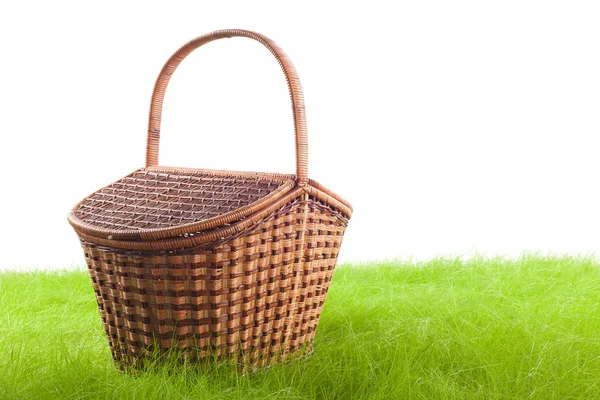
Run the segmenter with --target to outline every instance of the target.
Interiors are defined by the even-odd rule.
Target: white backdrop
[[[143,165],[148,105],[154,81],[165,60],[181,45],[196,36],[220,28],[254,29],[276,40],[293,59],[304,85],[309,130],[310,176],[350,200],[355,209],[342,250],[343,261],[401,258],[425,259],[441,255],[517,255],[523,251],[590,254],[600,250],[600,215],[598,138],[600,134],[600,7],[597,2],[513,1],[334,2],[96,2],[38,2],[1,2],[0,9],[1,204],[0,267],[16,269],[81,265],[83,260],[75,235],[66,220],[67,211],[84,196]],[[192,53],[175,74],[165,100],[161,165],[285,172],[293,172],[293,125],[285,81],[275,60],[259,44],[244,38],[214,42]]]

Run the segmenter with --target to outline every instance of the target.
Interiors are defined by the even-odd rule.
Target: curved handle
[[[168,60],[162,69],[155,84],[150,107],[146,154],[146,167],[158,165],[161,120],[164,97],[170,79],[179,64],[195,49],[214,40],[233,37],[244,37],[256,40],[265,46],[277,60],[281,67],[286,78],[291,99],[294,119],[296,154],[296,173],[300,185],[305,186],[308,181],[308,153],[307,134],[304,101],[300,80],[294,66],[286,54],[278,45],[268,38],[255,32],[244,30],[218,30],[204,35],[190,41],[175,52]]]

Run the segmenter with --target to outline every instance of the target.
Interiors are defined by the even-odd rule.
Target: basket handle
[[[158,165],[161,120],[164,97],[170,78],[180,63],[195,49],[205,44],[218,39],[236,37],[244,37],[256,40],[265,46],[273,55],[281,66],[287,82],[292,104],[294,120],[296,155],[296,172],[299,183],[302,187],[308,183],[308,154],[307,133],[303,93],[298,75],[291,61],[286,54],[278,45],[268,38],[255,32],[244,30],[219,30],[204,35],[192,40],[177,50],[168,60],[163,67],[155,84],[150,107],[146,154],[146,167]]]

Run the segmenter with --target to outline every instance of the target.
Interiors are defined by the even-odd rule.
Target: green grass
[[[593,259],[524,256],[518,261],[481,259],[463,262],[457,259],[441,259],[419,264],[382,263],[365,266],[342,265],[336,270],[319,326],[313,355],[305,361],[294,361],[243,377],[228,366],[181,367],[173,365],[153,368],[134,377],[114,371],[86,271],[65,272],[0,273],[0,399],[93,399],[97,398],[148,399],[450,399],[458,398],[503,399],[600,399],[600,264]]]

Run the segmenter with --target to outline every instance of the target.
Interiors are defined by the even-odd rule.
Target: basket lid
[[[90,235],[111,239],[132,240],[144,240],[144,232],[153,238],[178,236],[190,231],[192,225],[197,232],[223,225],[242,218],[283,196],[295,186],[294,175],[232,172],[190,169],[179,169],[164,167],[152,167],[138,170],[88,196],[73,209],[69,216],[69,220],[74,227]]]

